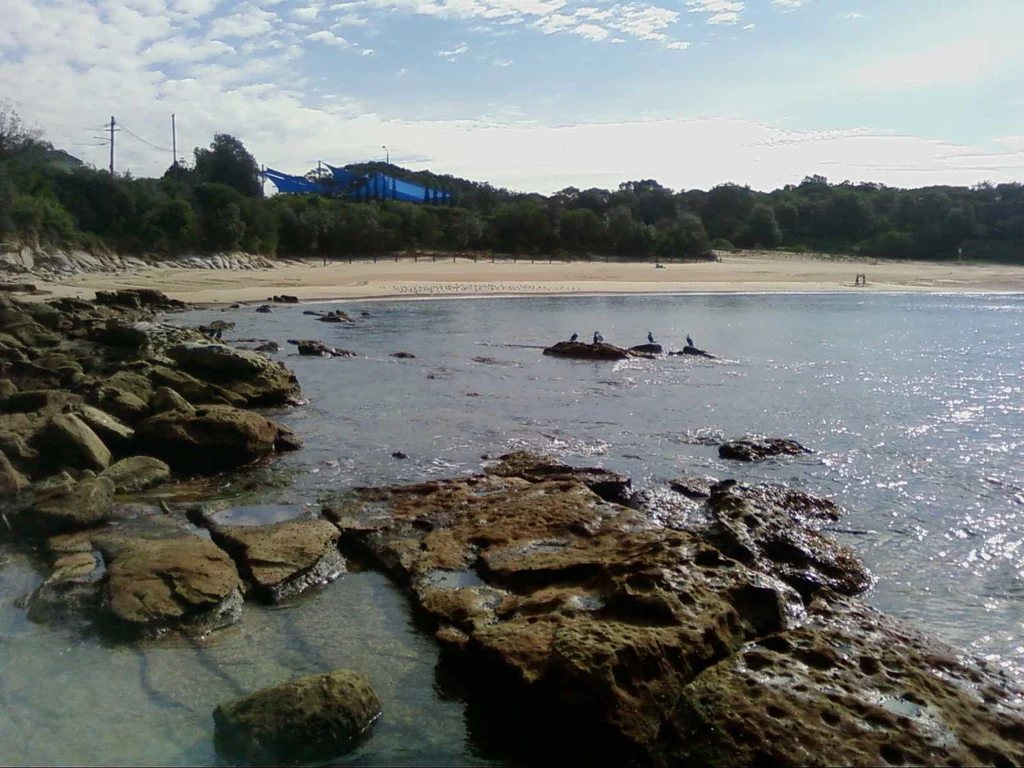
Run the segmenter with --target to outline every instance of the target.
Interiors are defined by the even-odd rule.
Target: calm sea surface
[[[626,472],[639,488],[690,473],[780,482],[834,498],[848,511],[834,535],[855,550],[879,579],[867,600],[941,637],[1024,675],[1024,297],[860,294],[536,298],[347,303],[342,308],[359,318],[353,326],[323,324],[301,312],[316,305],[280,306],[272,313],[204,311],[171,317],[177,324],[236,320],[235,338],[273,339],[286,347],[279,356],[299,375],[308,406],[275,414],[304,437],[305,449],[278,460],[274,470],[295,474],[290,489],[269,491],[266,501],[312,504],[322,490],[459,475],[480,469],[482,456],[524,447]],[[469,736],[462,704],[439,679],[434,642],[413,625],[405,597],[375,572],[349,573],[323,590],[276,609],[247,605],[242,623],[199,642],[171,640],[112,647],[77,629],[40,627],[28,622],[15,600],[39,584],[46,572],[33,553],[9,546],[0,549],[0,764],[214,764],[211,710],[222,700],[302,674],[347,667],[367,673],[383,699],[385,714],[371,739],[345,761],[358,764],[502,762]],[[642,344],[649,330],[669,349],[682,348],[687,333],[721,360],[681,358],[597,364],[544,358],[538,348],[576,332],[588,340],[595,330],[616,345]],[[721,461],[703,438],[733,438],[749,434],[794,437],[817,451],[804,459],[746,465]],[[309,337],[358,352],[357,359],[298,358],[285,340]],[[396,351],[413,352],[416,359],[392,359]]]

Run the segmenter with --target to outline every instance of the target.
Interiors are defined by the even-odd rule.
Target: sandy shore
[[[492,262],[484,260],[421,257],[415,264],[411,258],[332,262],[325,266],[319,261],[288,262],[269,270],[146,269],[130,273],[81,275],[56,284],[39,284],[54,295],[92,298],[96,290],[142,287],[158,288],[173,297],[194,303],[213,304],[263,300],[274,294],[293,294],[304,300],[443,297],[450,296],[720,292],[832,292],[855,291],[975,292],[1024,292],[1024,267],[1017,266],[865,260],[826,259],[796,255],[755,253],[722,256],[721,261],[666,265],[589,262]],[[854,286],[856,274],[866,274],[867,288]]]

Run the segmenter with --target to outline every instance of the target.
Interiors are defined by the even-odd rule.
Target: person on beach
[[[693,341],[690,335],[688,333],[686,337],[687,344],[688,346],[693,347],[695,346]]]
[[[653,333],[649,331],[647,335],[648,342],[651,344],[655,344],[655,340],[653,336]]]
[[[593,342],[595,345],[604,342],[603,338],[599,332],[595,330],[593,338]]]
[[[576,342],[578,339],[578,335],[577,333],[573,333],[570,338],[570,342]]]

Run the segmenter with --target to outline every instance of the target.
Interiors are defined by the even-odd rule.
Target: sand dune
[[[420,298],[483,295],[745,292],[919,291],[928,292],[1024,292],[1024,267],[1017,266],[866,260],[825,259],[791,254],[746,253],[723,256],[720,262],[669,264],[660,269],[649,263],[555,262],[521,260],[517,263],[439,257],[436,262],[427,257],[413,263],[412,258],[331,262],[325,266],[317,260],[283,262],[276,268],[240,271],[220,269],[144,269],[127,273],[82,275],[54,284],[39,285],[57,295],[91,298],[97,289],[152,287],[185,301],[214,304],[263,300],[272,294],[289,293],[304,299]],[[866,274],[867,287],[854,287],[856,274]]]

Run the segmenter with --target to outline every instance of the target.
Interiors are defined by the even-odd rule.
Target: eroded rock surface
[[[771,457],[809,454],[813,452],[794,440],[776,438],[752,438],[730,441],[719,446],[719,454],[720,458],[749,462],[761,461]]]
[[[1021,764],[1024,734],[1021,692],[993,670],[921,644],[916,633],[835,591],[862,592],[870,578],[852,553],[816,531],[840,513],[833,503],[777,486],[716,482],[703,503],[680,495],[667,515],[658,494],[636,494],[636,510],[606,501],[568,474],[558,477],[551,460],[516,453],[484,475],[396,488],[362,488],[325,500],[324,513],[340,527],[344,542],[367,551],[397,580],[409,586],[416,604],[433,620],[447,660],[464,674],[472,711],[504,733],[508,746],[535,755],[561,743],[566,753],[635,764],[787,765],[792,764]]]
[[[561,341],[543,350],[544,355],[564,358],[586,360],[623,360],[637,355],[629,350],[606,343],[590,344],[582,342]]]
[[[488,474],[500,477],[519,477],[531,482],[554,481],[576,482],[584,485],[605,500],[626,504],[631,497],[631,479],[620,473],[607,469],[587,467],[581,468],[572,467],[547,456],[540,456],[526,451],[510,453],[500,456],[497,463],[488,469]]]

